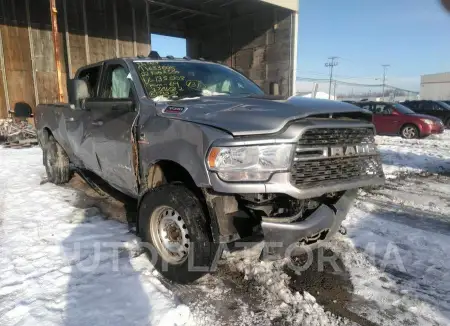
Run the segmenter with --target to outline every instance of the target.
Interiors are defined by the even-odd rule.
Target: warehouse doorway
[[[177,58],[184,58],[187,54],[187,41],[185,38],[168,36],[159,34],[151,34],[151,44],[152,50],[157,51],[161,57],[165,57],[171,55]]]

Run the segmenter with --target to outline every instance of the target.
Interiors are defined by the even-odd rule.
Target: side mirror
[[[396,110],[392,110],[391,115],[397,116],[400,115]]]
[[[76,109],[81,109],[83,108],[83,104],[86,99],[90,98],[90,95],[87,83],[85,80],[77,79],[70,79],[68,85],[68,91],[69,101],[71,105],[72,106]]]

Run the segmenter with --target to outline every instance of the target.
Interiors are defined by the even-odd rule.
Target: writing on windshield
[[[209,63],[182,61],[135,61],[136,68],[140,78],[148,97],[152,98],[163,97],[170,99],[201,96],[224,95],[263,94],[262,90],[255,84],[237,72],[225,66]]]

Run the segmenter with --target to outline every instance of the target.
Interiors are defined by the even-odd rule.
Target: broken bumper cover
[[[362,179],[342,181],[331,183],[325,186],[321,185],[304,188],[298,188],[291,183],[291,176],[290,172],[281,172],[279,173],[275,173],[269,181],[263,183],[237,182],[226,182],[220,179],[216,173],[210,173],[209,177],[212,188],[217,192],[222,193],[240,194],[251,193],[276,193],[285,194],[297,199],[307,199],[321,196],[326,193],[336,192],[364,187],[384,185],[385,181],[384,177],[375,176]]]
[[[341,198],[336,203],[330,207],[323,204],[304,220],[299,222],[286,223],[266,222],[261,223],[268,253],[272,255],[278,255],[284,257],[292,253],[300,250],[306,246],[311,249],[317,246],[320,242],[329,240],[339,229],[342,222],[345,218],[357,194],[357,189],[345,192]]]

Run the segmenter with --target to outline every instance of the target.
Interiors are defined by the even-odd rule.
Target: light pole
[[[325,67],[329,67],[330,68],[330,72],[329,89],[329,99],[331,99],[331,89],[333,74],[333,68],[339,64],[337,63],[339,62],[335,61],[338,57],[334,56],[329,58],[330,61],[326,63],[325,62]]]
[[[382,65],[383,69],[383,77],[382,94],[382,99],[384,102],[385,98],[385,91],[386,75],[386,71],[389,66],[390,68],[390,65],[388,64],[384,64]]]

